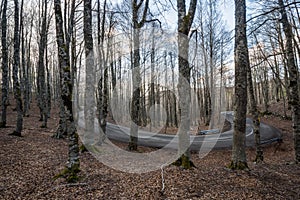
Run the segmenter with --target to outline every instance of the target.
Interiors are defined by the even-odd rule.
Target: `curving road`
[[[191,135],[191,141],[190,148],[192,151],[196,151],[208,149],[214,149],[227,148],[232,146],[232,141],[233,129],[228,131],[220,134],[215,131],[209,131],[204,135]],[[174,149],[178,149],[178,137],[173,135],[157,134],[145,131],[139,130],[138,140],[138,144],[142,146],[146,146],[160,148],[165,147]],[[281,132],[277,128],[268,125],[262,122],[260,125],[261,143],[264,144],[275,142],[281,139]],[[122,142],[129,142],[129,128],[107,123],[107,137],[110,139]],[[247,117],[246,138],[246,146],[255,146],[255,141],[253,131],[253,121]],[[226,114],[226,119],[232,123],[233,123],[233,115],[231,112]]]

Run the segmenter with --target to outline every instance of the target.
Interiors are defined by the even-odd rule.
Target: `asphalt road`
[[[191,135],[190,150],[195,151],[210,149],[208,150],[215,149],[228,148],[232,146],[232,142],[233,130],[229,130],[229,131],[221,133],[216,133],[212,132],[205,135]],[[150,132],[139,130],[138,137],[138,145],[152,147],[160,148],[165,147],[173,149],[178,149],[178,138],[176,135],[156,134]],[[130,131],[129,128],[107,123],[107,137],[113,140],[123,142],[129,142],[129,135]],[[263,144],[275,142],[281,139],[281,132],[276,128],[263,123],[261,123],[260,127],[261,139],[261,143]],[[247,118],[246,139],[246,146],[255,146],[255,140],[253,132],[253,123],[251,119]],[[232,113],[225,117],[232,123],[233,119]]]

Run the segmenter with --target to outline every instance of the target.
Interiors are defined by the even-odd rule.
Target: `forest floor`
[[[293,163],[294,154],[291,125],[291,121],[270,115],[261,120],[278,128],[283,132],[283,143],[264,146],[264,154],[265,162],[261,164],[256,164],[252,162],[255,156],[255,148],[247,148],[248,163],[250,170],[246,171],[232,171],[226,167],[231,161],[231,150],[227,149],[212,151],[205,157],[200,159],[198,154],[192,154],[192,159],[196,167],[190,170],[185,170],[172,165],[164,168],[164,180],[165,188],[162,193],[162,179],[160,170],[143,174],[130,174],[114,170],[102,164],[88,152],[80,154],[81,164],[80,181],[75,184],[68,184],[62,179],[55,180],[52,178],[63,170],[68,156],[68,141],[55,139],[51,137],[56,131],[58,120],[58,112],[54,109],[46,129],[39,128],[40,124],[38,110],[33,103],[29,118],[24,118],[24,129],[21,138],[7,135],[13,132],[17,113],[12,110],[12,106],[8,107],[8,128],[0,130],[0,199],[300,199],[300,166]],[[276,105],[271,107],[277,114],[281,111]],[[125,149],[126,144],[117,144]]]

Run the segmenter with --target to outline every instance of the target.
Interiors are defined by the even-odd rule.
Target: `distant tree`
[[[69,150],[68,163],[65,171],[61,175],[65,176],[68,182],[74,182],[78,180],[77,174],[80,170],[79,171],[80,163],[79,158],[79,154],[78,135],[76,131],[75,122],[73,116],[73,105],[72,101],[73,89],[72,81],[71,77],[70,60],[68,56],[66,44],[64,37],[63,24],[63,20],[61,8],[61,0],[54,0],[55,17],[56,25],[56,35],[58,50],[58,58],[60,65],[60,90],[65,112],[66,125],[67,125],[66,129],[69,137]]]
[[[234,120],[233,146],[232,151],[232,159],[230,167],[232,169],[240,169],[242,170],[248,168],[246,156],[246,122],[247,100],[247,71],[249,63],[248,47],[247,43],[246,26],[246,4],[245,0],[235,0],[235,45],[234,49],[235,61],[235,96],[234,111],[235,115]]]
[[[42,19],[40,34],[39,48],[38,67],[37,88],[38,93],[37,94],[38,104],[40,111],[40,121],[42,121],[43,122],[41,127],[46,129],[47,125],[47,121],[49,117],[48,115],[49,111],[48,110],[49,108],[47,91],[46,84],[45,71],[46,67],[45,60],[45,52],[47,44],[47,36],[48,32],[47,27],[47,10],[48,6],[47,1],[43,1],[42,5],[44,6],[41,13],[41,21]]]
[[[179,56],[178,54],[179,70],[178,90],[179,98],[180,115],[179,138],[179,151],[180,155],[181,166],[186,169],[188,169],[191,167],[190,156],[190,148],[189,150],[190,140],[189,132],[190,130],[190,114],[191,92],[190,83],[191,71],[191,67],[189,61],[189,43],[188,36],[190,32],[193,21],[195,15],[197,0],[191,0],[189,8],[186,14],[186,0],[177,0],[178,24],[178,48]]]
[[[255,97],[253,86],[252,74],[250,66],[250,65],[251,64],[247,65],[247,79],[248,93],[250,101],[250,114],[251,114],[253,118],[254,130],[255,141],[256,147],[256,155],[255,162],[257,162],[258,163],[263,161],[263,151],[261,146],[260,131],[259,129],[260,125],[259,113],[257,107],[257,103]]]
[[[98,39],[97,43],[100,48],[99,54],[100,62],[100,70],[101,75],[98,82],[97,95],[97,99],[98,119],[103,133],[106,133],[106,129],[108,110],[108,78],[107,55],[106,53],[106,56],[104,50],[105,30],[105,24],[107,13],[106,9],[107,5],[107,0],[104,0],[102,18],[101,20],[101,11],[100,0],[98,0],[97,3],[97,9],[98,13],[97,18]],[[110,35],[110,29],[108,32],[109,32]]]
[[[2,37],[1,35],[2,47],[2,94],[1,107],[2,109],[0,126],[1,128],[5,128],[6,127],[7,109],[9,85],[8,84],[8,56],[7,37],[7,0],[4,0],[3,3],[2,16],[1,25]]]
[[[24,7],[22,4],[21,9],[22,7],[21,13],[20,15],[23,20],[22,19],[20,23],[21,31],[21,52],[22,58],[21,56],[22,76],[22,83],[21,81],[23,95],[24,109],[23,113],[24,117],[28,117],[29,115],[30,100],[29,97],[30,92],[29,81],[29,75],[30,55],[30,46],[32,34],[33,19],[32,15],[27,18],[26,13],[24,15]],[[23,17],[24,18],[29,20],[29,27],[27,27],[31,30],[26,29],[24,21]],[[28,39],[28,36],[30,30],[30,35]],[[24,1],[22,1],[23,5]],[[26,53],[26,49],[28,50]]]

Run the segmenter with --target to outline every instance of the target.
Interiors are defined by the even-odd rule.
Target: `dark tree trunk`
[[[145,1],[144,9],[142,12],[142,18],[139,22],[139,14],[141,10],[142,1],[138,3],[137,0],[132,0],[132,12],[133,34],[133,64],[131,68],[132,70],[133,95],[131,105],[131,115],[132,121],[130,131],[130,137],[128,147],[129,150],[133,151],[137,150],[138,134],[138,128],[141,124],[140,113],[142,111],[141,104],[141,92],[140,85],[141,81],[140,66],[140,30],[145,24],[149,6],[149,0]]]
[[[60,66],[60,76],[61,82],[60,86],[61,90],[61,99],[62,99],[65,111],[65,116],[67,128],[67,132],[69,137],[69,150],[68,163],[66,167],[66,171],[65,173],[68,182],[74,182],[78,180],[77,174],[80,170],[79,171],[80,164],[79,157],[78,134],[77,134],[74,120],[73,115],[73,106],[72,101],[73,87],[71,77],[70,64],[69,55],[66,51],[67,47],[64,39],[63,22],[61,7],[61,0],[54,0],[55,17],[56,25],[56,35],[58,50],[58,55]]]
[[[19,136],[21,136],[21,134],[23,126],[23,108],[20,85],[18,77],[18,71],[20,67],[20,41],[19,22],[19,7],[18,0],[14,0],[15,8],[15,14],[14,19],[15,17],[14,37],[14,48],[13,67],[13,83],[14,95],[16,102],[17,115],[17,119],[16,128],[12,135]]]
[[[29,104],[30,106],[29,97],[29,75],[28,70],[29,72],[30,60],[30,49],[32,33],[32,29],[33,23],[32,24],[33,18],[32,16],[30,23],[30,32],[29,39],[27,38],[28,32],[26,32],[26,39],[25,37],[23,21],[22,19],[22,23],[20,26],[21,26],[22,35],[21,44],[22,58],[22,62],[23,82],[23,92],[24,110],[24,117],[28,117],[29,115]],[[26,48],[28,49],[27,53],[27,59],[26,57]]]
[[[71,10],[70,14],[69,21],[64,21],[64,26],[65,32],[64,30],[66,41],[66,52],[68,55],[68,59],[70,58],[69,53],[70,55],[70,48],[71,38],[75,38],[73,33],[75,21],[74,22],[75,10],[75,0],[71,0]],[[60,109],[59,116],[60,118],[58,127],[54,136],[52,137],[59,138],[63,138],[68,135],[67,130],[67,126],[66,121],[67,123],[65,109],[63,104],[63,100],[61,98],[61,94],[59,98],[59,105]],[[71,76],[72,84],[74,87],[74,83],[76,72],[76,59],[73,60],[73,56],[72,58],[72,62],[68,61],[71,65]],[[72,56],[75,50],[76,52],[76,47],[75,47],[72,42]],[[58,88],[57,91],[60,95],[61,93],[60,88]],[[65,5],[65,9],[67,9],[66,3]],[[67,2],[66,0],[65,3]]]
[[[7,0],[4,0],[3,3],[2,18],[1,23],[2,39],[1,37],[2,43],[2,94],[1,105],[2,111],[1,115],[0,128],[5,128],[6,126],[7,111],[8,95],[9,90],[8,79],[8,57],[7,38]]]
[[[46,68],[44,60],[45,60],[45,52],[47,40],[47,1],[46,1],[42,3],[44,6],[42,14],[42,27],[40,31],[39,55],[38,66],[38,76],[37,80],[38,94],[38,104],[40,111],[40,120],[43,122],[41,127],[45,128],[47,127],[48,113],[48,102],[47,97],[48,99],[46,85],[45,72],[45,68]]]

